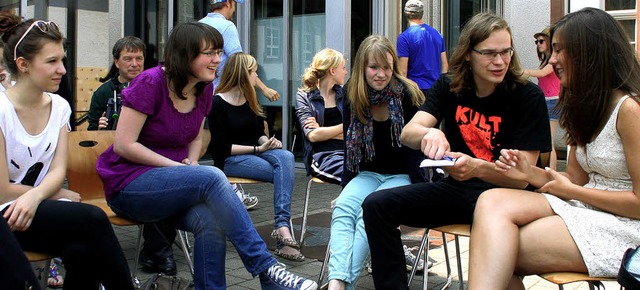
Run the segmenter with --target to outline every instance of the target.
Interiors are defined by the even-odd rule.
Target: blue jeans
[[[331,254],[329,262],[329,280],[336,279],[346,282],[346,289],[355,289],[359,276],[369,252],[369,247],[362,217],[362,203],[367,196],[375,191],[410,184],[409,174],[397,174],[393,175],[383,174],[367,171],[362,171],[347,184],[336,200],[332,215],[330,244]]]
[[[289,151],[281,149],[272,149],[256,155],[247,154],[239,155],[233,155],[226,158],[224,168],[224,172],[227,176],[247,178],[273,183],[274,187],[274,207],[275,219],[274,228],[279,228],[285,226],[289,227],[291,200],[294,184],[294,168],[295,166],[293,154]]]
[[[559,118],[559,112],[556,112],[554,109],[558,102],[558,99],[552,99],[550,100],[546,100],[546,104],[548,111],[550,121],[551,120],[557,121]]]
[[[178,228],[193,233],[195,238],[194,247],[194,279],[195,289],[226,289],[225,269],[226,238],[228,238],[236,248],[245,267],[254,277],[276,263],[275,259],[268,251],[264,242],[255,230],[250,217],[223,173],[217,168],[210,166],[176,166],[155,168],[136,178],[110,200],[109,205],[118,215],[142,222],[156,222],[168,219],[175,222]]]

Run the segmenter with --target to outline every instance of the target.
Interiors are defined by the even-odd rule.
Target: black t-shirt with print
[[[505,85],[499,85],[491,95],[479,98],[472,88],[464,88],[458,96],[450,90],[450,79],[443,74],[427,93],[425,103],[420,109],[432,115],[439,121],[444,121],[444,132],[451,147],[451,151],[460,152],[491,162],[495,161],[500,156],[500,149],[537,150],[548,153],[551,149],[551,140],[548,114],[543,93],[538,86],[530,82],[525,85],[517,84],[512,89],[507,89]]]

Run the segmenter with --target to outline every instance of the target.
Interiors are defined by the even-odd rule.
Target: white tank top
[[[0,128],[5,139],[7,167],[8,166],[9,181],[12,183],[34,186],[39,185],[45,175],[48,171],[54,155],[59,137],[59,132],[62,127],[66,127],[70,132],[70,126],[69,122],[71,111],[70,107],[67,101],[57,94],[48,94],[51,98],[51,113],[45,129],[36,135],[30,135],[24,128],[18,117],[14,107],[7,97],[4,92],[0,92]],[[10,202],[0,205],[0,211],[10,204]]]

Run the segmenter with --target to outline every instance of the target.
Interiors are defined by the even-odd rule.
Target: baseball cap
[[[227,2],[227,0],[210,0],[210,4],[214,4],[219,3]],[[244,3],[244,0],[235,0],[235,2],[242,4]]]
[[[542,30],[542,31],[535,34],[534,33],[534,38],[536,38],[541,35],[543,36],[550,37],[550,29],[551,28],[547,27]]]
[[[424,4],[419,0],[410,0],[408,1],[407,1],[404,8],[404,12],[408,12],[407,13],[411,12],[416,13],[423,12]]]

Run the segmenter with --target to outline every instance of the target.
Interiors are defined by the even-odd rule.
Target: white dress
[[[552,195],[545,194],[554,212],[562,218],[567,226],[585,262],[590,276],[595,277],[616,277],[626,248],[637,247],[640,243],[640,220],[627,218],[611,214],[577,200],[564,201]],[[625,96],[619,101],[603,129],[595,140],[583,147],[576,147],[576,159],[582,168],[588,173],[589,181],[584,187],[591,188],[609,190],[610,194],[616,194],[616,191],[632,191],[632,184],[628,170],[621,140],[616,128],[618,111],[621,105],[629,96]]]

